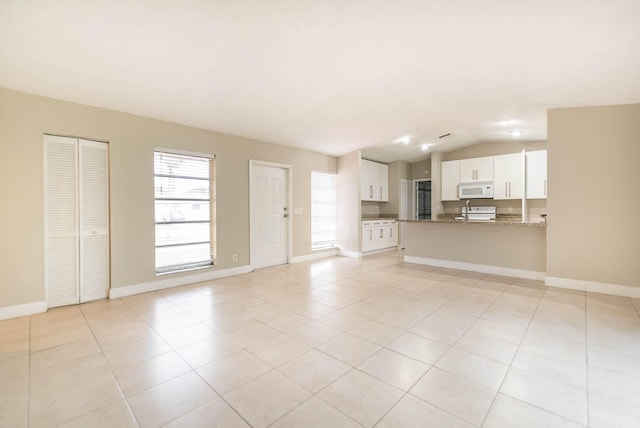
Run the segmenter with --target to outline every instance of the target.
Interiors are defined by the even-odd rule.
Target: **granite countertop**
[[[375,220],[398,220],[399,215],[395,214],[362,214],[361,219],[362,221]]]
[[[531,222],[531,221],[524,223],[519,216],[504,216],[498,215],[495,221],[474,221],[456,220],[454,216],[441,216],[436,220],[414,220],[410,219],[406,220],[398,220],[404,222],[429,223],[442,223],[473,224],[503,225],[533,227],[546,227],[546,222]]]

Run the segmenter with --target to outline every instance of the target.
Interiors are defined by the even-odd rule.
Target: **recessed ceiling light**
[[[395,141],[395,143],[401,144],[405,145],[410,143],[411,139],[411,136],[403,136]]]
[[[522,134],[522,132],[517,130],[513,130],[515,131],[511,131],[510,134],[515,137],[521,136]]]
[[[427,151],[430,147],[436,145],[434,144],[427,144],[425,143],[421,145],[421,150],[423,151]]]
[[[516,123],[516,120],[510,119],[504,119],[506,120],[501,120],[497,121],[497,124],[503,126],[511,125]]]

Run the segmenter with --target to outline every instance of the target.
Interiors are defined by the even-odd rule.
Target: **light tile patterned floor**
[[[393,251],[357,260],[338,257],[319,261],[260,270],[249,274],[129,297],[51,310],[45,314],[0,322],[0,427],[191,427],[372,427],[640,427],[640,300],[548,288],[539,282],[402,263],[402,253]]]

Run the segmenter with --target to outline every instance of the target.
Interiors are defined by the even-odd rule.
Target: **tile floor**
[[[357,260],[338,257],[319,261],[260,270],[253,273],[151,293],[51,310],[47,313],[0,322],[0,427],[193,427],[475,427],[640,427],[640,300],[547,288],[539,282],[402,263],[402,253],[394,251]]]

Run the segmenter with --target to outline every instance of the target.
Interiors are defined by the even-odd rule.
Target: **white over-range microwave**
[[[458,191],[458,195],[459,199],[486,198],[493,198],[494,195],[493,184],[492,182],[474,182],[472,183],[463,183],[459,184]]]

